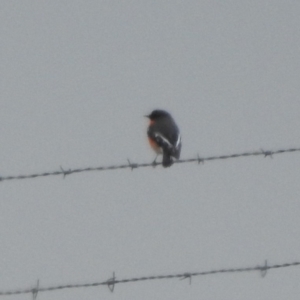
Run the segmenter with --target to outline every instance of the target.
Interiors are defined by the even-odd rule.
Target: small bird
[[[171,115],[167,112],[163,110],[155,110],[149,115],[144,116],[149,118],[150,122],[147,133],[150,145],[154,150],[157,154],[157,155],[153,163],[156,164],[156,159],[159,154],[163,155],[162,163],[163,167],[169,167],[173,164],[175,159],[179,159],[180,155],[181,147],[181,138],[178,127],[175,122]]]

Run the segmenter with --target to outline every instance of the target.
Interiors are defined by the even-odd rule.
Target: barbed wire
[[[13,180],[30,179],[49,176],[63,175],[64,179],[68,175],[76,173],[95,171],[104,171],[122,169],[126,169],[128,168],[132,170],[137,168],[148,167],[155,167],[162,164],[155,161],[151,163],[132,163],[128,158],[126,164],[106,166],[91,167],[72,169],[65,170],[60,165],[60,170],[56,171],[39,173],[31,174],[20,175],[6,176],[0,176],[0,181]],[[232,159],[241,157],[260,156],[268,157],[273,157],[273,155],[295,152],[299,152],[300,148],[288,148],[290,149],[268,150],[266,151],[262,149],[258,151],[239,153],[227,155],[212,156],[206,157],[200,157],[199,155],[195,158],[182,159],[174,162],[177,163],[181,163],[198,162],[198,164],[203,163],[206,161],[211,161],[228,159]]]
[[[239,268],[221,269],[208,271],[196,272],[188,272],[176,274],[162,275],[151,276],[139,277],[124,279],[117,280],[114,272],[113,277],[107,280],[100,282],[77,284],[60,285],[56,286],[44,287],[44,288],[39,286],[39,281],[38,279],[36,287],[32,288],[11,290],[9,291],[0,291],[0,296],[7,296],[32,293],[33,299],[36,299],[38,292],[48,292],[58,290],[76,288],[87,288],[101,286],[107,286],[112,293],[116,284],[125,283],[155,280],[170,279],[175,279],[177,278],[181,280],[185,279],[189,279],[190,285],[192,277],[196,276],[200,276],[211,275],[221,273],[235,273],[257,271],[261,272],[261,276],[264,278],[268,270],[272,269],[276,269],[289,267],[296,266],[300,265],[300,262],[296,261],[296,262],[272,265],[268,265],[266,260],[263,266],[258,265],[253,267],[245,267]]]

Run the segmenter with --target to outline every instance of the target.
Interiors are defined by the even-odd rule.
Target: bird
[[[144,116],[149,118],[150,122],[148,127],[147,134],[150,145],[157,154],[153,164],[156,164],[156,160],[159,154],[163,154],[162,163],[163,167],[169,167],[173,164],[175,160],[180,158],[181,146],[181,138],[180,134],[179,129],[170,113],[164,110],[156,109],[151,112],[151,114]]]

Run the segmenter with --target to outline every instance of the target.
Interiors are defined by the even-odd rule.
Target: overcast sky
[[[147,121],[143,116],[156,108],[165,109],[172,113],[182,133],[181,159],[261,150],[274,150],[300,146],[300,58],[300,2],[291,0],[213,1],[190,0],[186,1],[77,1],[20,1],[13,0],[0,2],[0,91],[1,95],[0,176],[14,175],[79,168],[124,164],[129,160],[136,163],[151,163],[155,157],[146,140]],[[267,259],[269,265],[300,261],[300,185],[300,152],[265,157],[261,156],[208,162],[177,164],[167,169],[156,167],[85,173],[31,179],[0,182],[0,291],[33,287],[39,278],[41,287],[106,281],[114,271],[118,279],[260,265]],[[177,279],[118,284],[112,294],[106,286],[38,293],[38,300],[125,299],[163,300],[186,299],[226,300],[281,299],[298,300],[300,292],[299,278],[300,266],[270,270],[263,279],[259,272],[209,275],[181,281]],[[31,299],[31,294],[2,298],[5,299]]]

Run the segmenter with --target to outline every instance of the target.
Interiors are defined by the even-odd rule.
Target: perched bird
[[[150,115],[144,116],[150,119],[150,122],[147,133],[150,145],[154,150],[157,154],[157,155],[153,163],[155,163],[158,155],[161,154],[163,155],[162,163],[163,167],[170,167],[173,163],[175,159],[179,159],[180,155],[181,147],[181,137],[177,126],[174,120],[171,115],[167,112],[163,110],[154,110]]]

